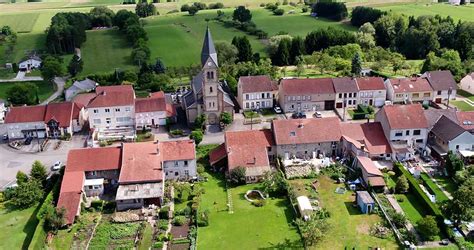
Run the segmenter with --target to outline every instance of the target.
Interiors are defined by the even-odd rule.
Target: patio
[[[296,158],[292,159],[283,160],[283,164],[287,178],[302,177],[310,175],[312,173],[319,173],[321,167],[329,166],[332,162],[330,158],[326,158],[320,159],[316,158],[308,159],[300,159]]]

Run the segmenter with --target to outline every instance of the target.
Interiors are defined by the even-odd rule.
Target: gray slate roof
[[[458,121],[455,109],[426,109],[428,110],[424,110],[424,114],[427,120],[429,128],[430,129],[434,126],[441,117],[444,116],[450,119],[455,122],[459,122]]]
[[[450,141],[454,139],[460,135],[465,132],[465,130],[455,122],[445,116],[442,116],[437,122],[432,129],[431,132],[441,139],[446,142]]]
[[[334,87],[336,93],[349,93],[358,92],[358,86],[355,80],[350,77],[341,77],[337,78],[332,78],[332,80]]]
[[[442,90],[448,90],[449,88],[456,89],[457,89],[457,85],[455,81],[453,76],[449,70],[443,70],[439,71],[429,71],[425,73],[426,77],[428,80],[430,84],[435,91]]]
[[[201,55],[201,61],[202,65],[204,65],[210,56],[211,60],[212,59],[216,66],[218,66],[217,52],[216,51],[212,37],[210,31],[209,27],[207,27],[206,32],[204,39]]]

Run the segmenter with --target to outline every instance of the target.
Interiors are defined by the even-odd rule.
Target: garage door
[[[325,101],[324,104],[324,110],[333,110],[335,105],[335,101]]]
[[[166,125],[166,119],[159,119],[158,124],[158,125],[162,126]]]

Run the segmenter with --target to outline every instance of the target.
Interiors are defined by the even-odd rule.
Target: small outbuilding
[[[357,191],[356,194],[356,201],[361,210],[362,213],[367,214],[371,213],[373,210],[375,206],[375,202],[374,200],[367,191]]]
[[[301,215],[305,220],[309,219],[310,216],[313,211],[309,198],[306,196],[298,196],[297,199],[298,208]]]

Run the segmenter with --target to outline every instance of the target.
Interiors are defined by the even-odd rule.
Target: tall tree
[[[474,177],[471,177],[464,182],[459,188],[459,189],[452,194],[453,198],[452,200],[447,201],[447,203],[442,207],[444,212],[453,222],[457,227],[464,221],[471,221],[474,217]]]
[[[290,49],[291,43],[288,39],[285,39],[281,40],[275,53],[272,57],[272,62],[274,65],[283,66],[289,65],[290,57]]]
[[[294,37],[291,41],[290,56],[290,62],[292,65],[296,65],[297,63],[298,58],[304,54],[304,41],[301,37],[297,36],[298,37]]]
[[[74,55],[71,59],[70,63],[69,61],[68,70],[69,74],[73,75],[71,76],[75,76],[79,73],[82,72],[83,68],[83,61],[78,55]]]
[[[156,74],[162,74],[166,72],[166,67],[162,60],[159,58],[157,58],[153,69]]]
[[[65,69],[61,59],[52,56],[48,56],[42,61],[42,65],[40,69],[41,70],[41,74],[44,80],[51,81],[56,77],[61,76],[65,74]]]
[[[434,216],[427,215],[427,216],[417,222],[417,231],[421,233],[424,238],[428,240],[433,240],[435,236],[439,235],[440,230],[437,224],[436,220]]]
[[[113,24],[113,20],[115,15],[113,11],[110,9],[104,6],[98,6],[100,7],[95,7],[91,9],[89,13],[91,21],[91,25],[94,27],[111,27]]]
[[[252,17],[252,15],[249,9],[245,8],[245,6],[239,6],[234,10],[233,15],[233,20],[235,20],[243,23],[251,21]]]
[[[13,105],[34,105],[39,104],[36,99],[38,88],[35,84],[31,83],[25,83],[21,84],[16,84],[10,88],[6,91],[6,95],[8,102],[12,104]]]
[[[34,162],[30,171],[30,177],[38,181],[40,182],[38,183],[44,183],[46,180],[47,176],[47,172],[45,166],[39,161],[34,161]]]
[[[15,190],[13,197],[11,201],[14,206],[21,208],[27,208],[32,206],[38,202],[43,196],[44,192],[43,191],[40,183],[36,180],[32,178],[28,181],[24,183],[19,184],[17,188]]]
[[[353,59],[352,58],[351,73],[356,76],[360,76],[361,75],[362,67],[362,61],[360,57],[359,53],[356,53]]]
[[[409,186],[407,178],[403,175],[397,179],[395,190],[396,188],[396,192],[400,193],[404,193],[408,192]]]
[[[241,36],[243,37],[234,37],[232,41],[232,45],[233,45],[237,48],[238,52],[238,61],[241,62],[245,62],[250,61],[252,60],[252,56],[253,54],[251,45],[249,41],[246,36]]]
[[[234,64],[237,59],[238,50],[235,46],[229,43],[225,42],[216,42],[215,45],[218,57],[218,62],[223,65],[226,64]]]

